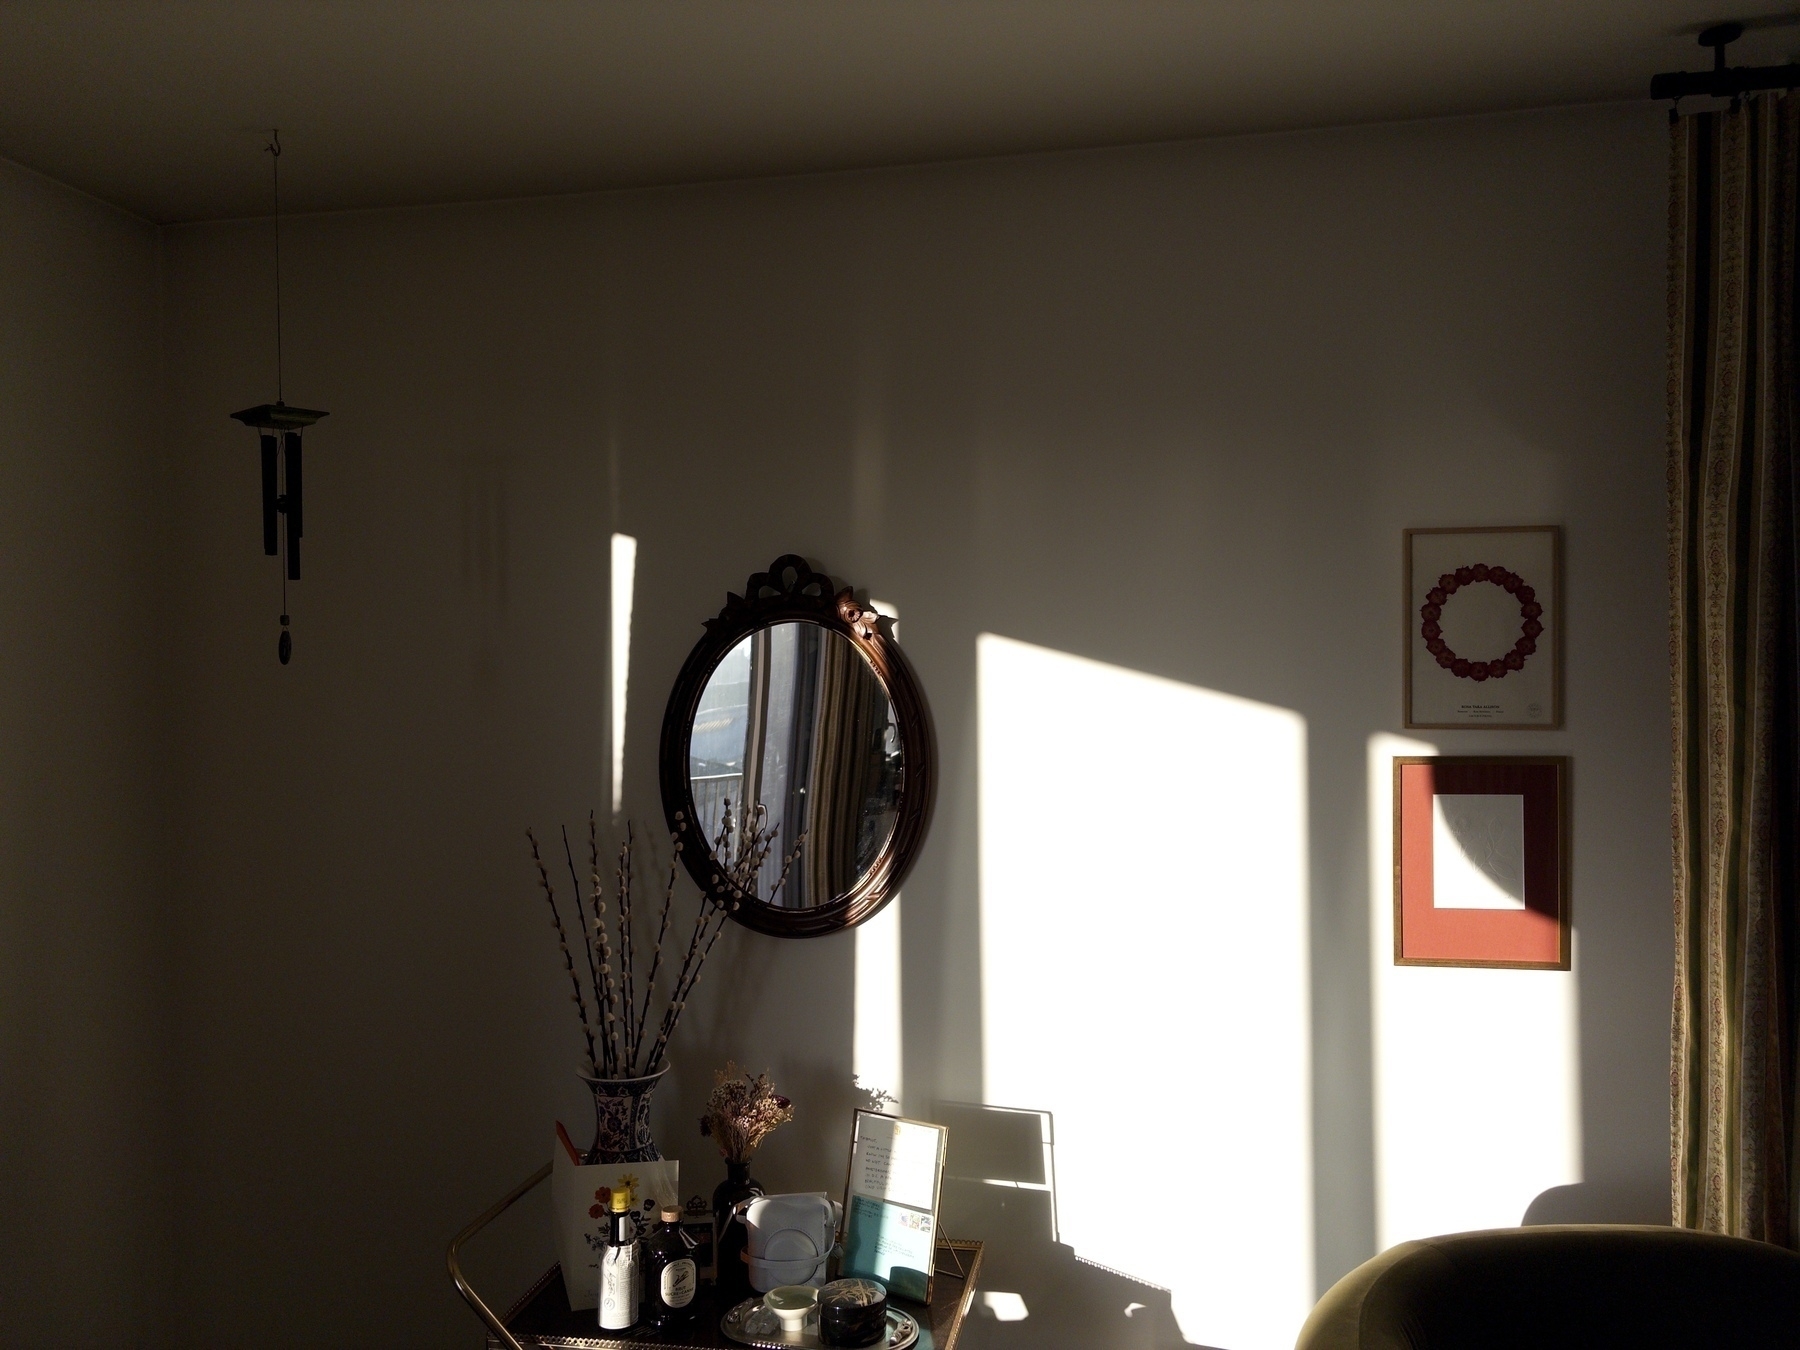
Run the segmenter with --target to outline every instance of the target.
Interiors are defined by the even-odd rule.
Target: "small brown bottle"
[[[680,1328],[691,1322],[697,1313],[697,1267],[693,1256],[694,1240],[680,1227],[681,1210],[673,1205],[664,1205],[660,1211],[661,1224],[642,1243],[643,1317],[646,1324],[660,1330]]]

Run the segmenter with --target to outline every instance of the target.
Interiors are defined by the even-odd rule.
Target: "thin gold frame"
[[[947,1159],[947,1127],[933,1122],[915,1120],[885,1112],[856,1108],[853,1113],[850,1149],[846,1164],[846,1177],[840,1222],[836,1236],[841,1244],[847,1236],[852,1197],[851,1188],[855,1166],[855,1149],[861,1130],[861,1121],[864,1116],[877,1116],[905,1123],[928,1126],[941,1132],[934,1182],[933,1204],[930,1211],[933,1228],[933,1251],[932,1270],[927,1273],[926,1297],[924,1302],[928,1307],[935,1291],[938,1268],[937,1251],[942,1240],[939,1231],[943,1176]],[[943,1273],[965,1278],[960,1258],[952,1249],[952,1260],[957,1269]]]

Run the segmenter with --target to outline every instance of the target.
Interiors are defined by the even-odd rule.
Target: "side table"
[[[500,1318],[463,1277],[458,1257],[461,1246],[551,1174],[548,1163],[457,1235],[448,1248],[447,1266],[459,1293],[488,1329],[488,1350],[633,1350],[655,1346],[670,1350],[744,1350],[718,1330],[725,1308],[716,1303],[714,1286],[703,1285],[696,1296],[700,1309],[688,1330],[664,1335],[634,1328],[621,1333],[601,1333],[594,1310],[571,1311],[559,1266],[554,1266]],[[975,1292],[983,1251],[982,1242],[941,1239],[937,1245],[930,1305],[897,1298],[892,1301],[918,1319],[922,1330],[917,1350],[954,1350]]]

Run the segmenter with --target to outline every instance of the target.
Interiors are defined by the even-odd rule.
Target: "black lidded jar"
[[[660,1211],[661,1224],[644,1240],[642,1247],[643,1291],[642,1321],[656,1330],[682,1329],[692,1322],[698,1311],[696,1299],[698,1284],[697,1266],[693,1256],[694,1241],[680,1226],[681,1210],[675,1206],[664,1206]]]
[[[865,1278],[844,1278],[825,1284],[819,1294],[818,1308],[820,1340],[828,1347],[867,1347],[885,1339],[887,1327],[887,1289],[878,1281]]]

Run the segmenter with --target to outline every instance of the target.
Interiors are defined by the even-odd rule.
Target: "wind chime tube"
[[[285,433],[286,513],[288,518],[287,541],[287,563],[288,579],[296,581],[300,579],[300,541],[303,535],[302,454],[300,433],[292,431]]]
[[[265,555],[274,556],[278,553],[277,456],[277,440],[273,434],[265,433],[260,436],[263,515],[263,532]]]

